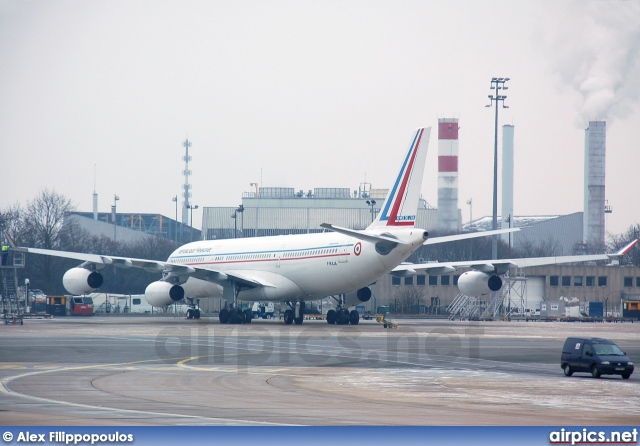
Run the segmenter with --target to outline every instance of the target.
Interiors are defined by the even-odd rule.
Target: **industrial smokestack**
[[[606,149],[606,121],[589,121],[589,127],[585,130],[584,191],[583,240],[597,249],[603,248],[605,241],[605,171]]]
[[[503,145],[502,150],[502,211],[501,215],[502,221],[502,229],[513,227],[513,197],[514,175],[514,125],[504,125],[502,140]],[[502,237],[506,243],[510,240],[509,234],[503,234]]]
[[[458,135],[459,126],[457,118],[446,118],[439,119],[438,136],[438,196],[437,229],[443,232],[454,232],[460,230],[460,224],[458,216],[458,154],[459,150]]]

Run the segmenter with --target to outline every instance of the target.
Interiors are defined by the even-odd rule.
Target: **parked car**
[[[629,379],[634,370],[634,364],[618,346],[613,342],[609,340],[601,338],[590,338],[568,337],[564,344],[561,357],[561,366],[566,376],[570,376],[574,373],[579,372],[590,373],[594,378],[598,378],[602,375],[620,375],[624,379]]]

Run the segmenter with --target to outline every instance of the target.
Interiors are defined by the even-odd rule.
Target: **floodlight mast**
[[[492,107],[494,101],[496,103],[495,110],[494,146],[494,165],[493,188],[493,203],[492,226],[492,230],[497,230],[497,181],[498,159],[498,103],[502,101],[502,108],[510,108],[504,104],[504,100],[508,97],[505,95],[500,95],[498,90],[505,90],[509,88],[504,84],[511,79],[509,78],[499,78],[493,77],[491,81],[491,89],[495,90],[495,94],[487,95],[491,103],[484,107]],[[498,236],[493,234],[492,239],[492,259],[497,259],[497,244]]]

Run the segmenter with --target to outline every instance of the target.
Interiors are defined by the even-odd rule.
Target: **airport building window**
[[[413,285],[413,278],[412,276],[410,277],[406,277],[404,283],[406,285]]]
[[[636,277],[636,287],[640,287],[640,277]]]
[[[599,276],[598,279],[598,287],[607,286],[607,276]]]
[[[559,276],[550,276],[549,279],[549,285],[552,286],[557,287],[559,284]]]
[[[632,287],[633,285],[633,278],[631,277],[624,277],[624,287]]]
[[[593,276],[587,276],[586,279],[586,286],[591,287],[593,287],[595,284],[595,277]]]
[[[458,280],[460,276],[461,275],[454,275],[453,278],[453,285],[456,286],[458,285]]]
[[[397,286],[399,286],[401,283],[401,279],[398,277],[392,276],[392,285]]]
[[[429,275],[429,286],[437,286],[437,282],[438,276],[434,275]]]
[[[450,284],[450,276],[448,275],[445,275],[441,276],[441,285],[444,286],[449,286]]]
[[[583,286],[583,277],[581,276],[574,276],[574,281],[573,285],[576,286]]]
[[[426,276],[424,275],[419,275],[416,277],[416,281],[417,285],[422,285],[423,287],[426,283]]]
[[[562,276],[562,285],[563,287],[567,287],[571,285],[571,276]]]

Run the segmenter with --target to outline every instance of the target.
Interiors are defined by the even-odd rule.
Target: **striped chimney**
[[[458,154],[459,150],[458,137],[458,133],[459,127],[457,118],[445,118],[439,119],[438,132],[438,184],[437,229],[443,232],[454,232],[460,229],[458,214]]]

